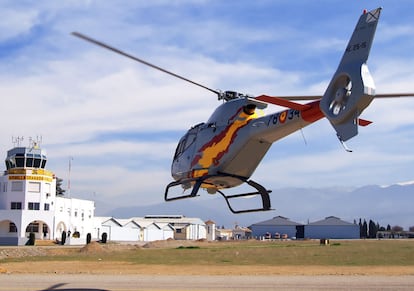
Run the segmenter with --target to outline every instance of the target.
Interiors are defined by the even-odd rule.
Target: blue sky
[[[215,89],[232,90],[251,94],[288,95],[322,94],[335,71],[346,44],[363,9],[384,7],[368,64],[379,93],[414,92],[414,30],[412,1],[352,1],[232,1],[204,1],[200,0],[176,1],[73,1],[2,1],[0,5],[0,89],[2,100],[0,151],[4,153],[13,146],[12,137],[25,136],[22,145],[28,145],[29,137],[43,136],[42,147],[48,151],[49,163],[47,167],[67,182],[69,159],[72,163],[71,194],[77,197],[106,200],[115,205],[151,204],[163,201],[164,186],[170,182],[170,162],[178,140],[191,125],[206,121],[219,102],[209,91],[191,85],[71,36],[71,31],[78,31]],[[371,184],[384,185],[414,180],[414,99],[390,100],[375,100],[362,116],[374,122],[347,144],[355,151],[347,154],[338,142],[334,132],[325,119],[275,144],[252,178],[272,189],[287,187],[353,187]],[[281,110],[270,105],[268,112]]]

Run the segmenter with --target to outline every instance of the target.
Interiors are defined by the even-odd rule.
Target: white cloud
[[[0,42],[7,41],[16,37],[23,36],[29,33],[32,28],[39,22],[39,14],[37,10],[29,8],[24,9],[20,9],[8,8],[3,7],[0,22]]]

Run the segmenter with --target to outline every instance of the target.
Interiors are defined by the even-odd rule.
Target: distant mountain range
[[[142,206],[138,205],[116,208],[111,208],[107,205],[100,208],[101,203],[97,202],[96,216],[112,216],[118,218],[126,218],[149,215],[180,214],[190,217],[198,217],[204,220],[214,220],[217,225],[231,228],[236,224],[243,226],[248,226],[280,215],[288,218],[293,221],[304,224],[322,219],[328,216],[335,216],[350,222],[358,222],[360,218],[376,222],[385,227],[389,224],[393,226],[398,225],[407,228],[414,225],[414,184],[410,182],[387,186],[366,186],[353,189],[340,188],[286,188],[274,190],[271,194],[272,207],[276,210],[243,214],[232,214],[221,196],[211,196],[206,194],[195,198]],[[250,199],[241,199],[237,207],[252,207]]]

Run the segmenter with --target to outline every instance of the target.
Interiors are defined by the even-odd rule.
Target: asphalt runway
[[[414,290],[414,276],[299,276],[206,276],[146,275],[90,275],[80,274],[76,275],[54,274],[1,274],[0,279],[0,291],[27,290],[96,291],[101,290],[121,291],[126,290],[276,290],[352,290]]]

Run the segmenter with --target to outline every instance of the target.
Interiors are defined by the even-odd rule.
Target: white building
[[[102,237],[103,232],[107,234],[107,239],[111,241],[145,242],[159,240],[175,239],[178,240],[194,240],[205,239],[207,238],[206,225],[200,218],[190,218],[180,215],[148,215],[144,217],[135,217],[127,219],[119,219],[111,217],[96,217],[96,226],[98,234],[98,237]]]
[[[206,237],[208,241],[212,241],[216,240],[216,223],[214,222],[215,221],[209,220],[205,222],[206,226]]]
[[[91,233],[92,238],[96,236],[96,231],[93,224],[94,220],[94,201],[56,197],[56,177],[52,172],[45,169],[47,158],[45,152],[35,144],[31,147],[15,147],[7,152],[6,163],[6,169],[0,179],[0,245],[26,245],[30,233],[34,233],[36,239],[61,239],[63,231],[67,234],[68,243],[85,243],[87,234]]]
[[[172,239],[195,240],[207,238],[206,225],[200,218],[189,218],[179,215],[137,217],[128,219],[118,219],[110,217],[94,217],[95,205],[94,201],[56,196],[56,176],[50,171],[45,169],[47,159],[45,151],[35,145],[31,147],[15,147],[7,152],[6,163],[6,169],[0,177],[0,245],[23,245],[29,242],[29,236],[32,232],[37,240],[57,240],[62,241],[65,236],[65,244],[85,244],[88,233],[94,240],[102,238],[102,234],[106,233],[107,240],[118,241],[148,241]]]
[[[95,201],[72,198],[56,197],[54,215],[55,233],[51,238],[61,240],[63,231],[67,233],[67,244],[85,244],[87,234],[90,233],[92,238],[98,238],[95,223],[94,215],[95,205]]]

